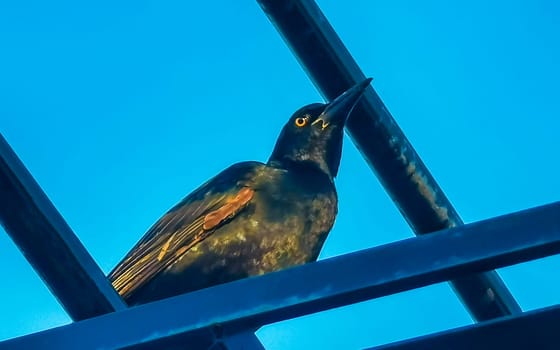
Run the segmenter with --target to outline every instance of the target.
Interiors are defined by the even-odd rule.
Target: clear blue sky
[[[255,1],[147,2],[1,1],[0,7],[0,130],[105,272],[110,270],[159,216],[194,188],[233,162],[244,160],[266,160],[283,123],[299,106],[322,99]],[[367,76],[374,77],[374,86],[466,223],[558,200],[560,101],[558,94],[560,75],[559,25],[560,7],[556,1],[471,1],[459,4],[443,1],[320,1],[321,7]],[[446,283],[270,326],[258,332],[268,349],[351,348],[366,347],[471,323],[471,319]],[[412,233],[350,140],[346,139],[338,182],[341,212],[320,257],[324,258],[410,237]],[[0,340],[68,323],[67,316],[6,235],[0,233],[0,274],[5,282],[0,289]],[[560,303],[559,256],[499,270],[500,274],[525,310]]]

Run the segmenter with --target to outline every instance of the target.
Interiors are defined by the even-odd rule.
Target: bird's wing
[[[207,237],[219,227],[234,217],[250,203],[255,190],[250,187],[250,180],[263,164],[256,162],[246,162],[233,165],[194,191],[157,221],[119,264],[109,273],[109,278],[117,292],[125,299],[137,289],[175,261],[184,253]]]

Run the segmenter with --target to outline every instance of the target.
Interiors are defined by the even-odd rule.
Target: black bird
[[[112,284],[130,306],[172,296],[243,278],[315,261],[334,222],[337,212],[337,196],[333,179],[337,174],[341,156],[344,125],[348,116],[372,79],[368,79],[349,89],[329,104],[314,103],[301,108],[293,114],[283,129],[268,162],[242,162],[231,166],[191,193],[156,222],[143,237],[109,275]]]

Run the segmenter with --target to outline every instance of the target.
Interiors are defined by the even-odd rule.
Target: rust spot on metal
[[[449,217],[448,209],[439,205],[437,202],[437,193],[430,185],[425,175],[418,170],[416,163],[407,159],[403,152],[399,158],[406,167],[406,172],[410,179],[417,187],[420,194],[425,198],[427,203],[429,203],[434,212],[440,220],[448,223],[448,227],[452,227],[457,225],[457,223]]]
[[[495,293],[491,288],[487,288],[485,295],[486,300],[489,304],[490,303],[494,302],[496,298],[496,294]]]

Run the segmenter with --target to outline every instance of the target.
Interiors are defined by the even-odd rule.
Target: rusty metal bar
[[[371,86],[366,92],[352,114],[347,124],[347,129],[352,139],[395,203],[416,234],[423,234],[464,224],[458,214],[374,90]],[[327,100],[331,100],[352,85],[363,80],[365,76],[323,14],[317,5],[313,0],[257,0],[264,11],[291,49],[311,79]],[[521,312],[520,307],[495,271],[491,271],[453,280],[452,285],[465,306],[475,320],[481,321]]]

